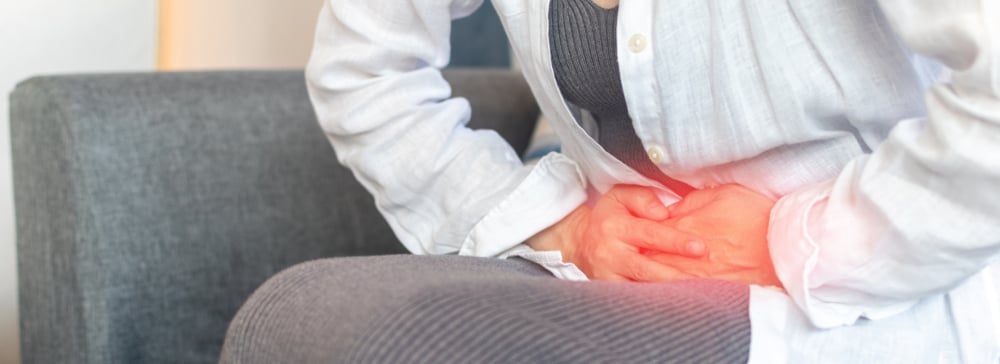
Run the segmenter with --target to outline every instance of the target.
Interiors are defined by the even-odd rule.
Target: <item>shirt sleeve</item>
[[[306,71],[308,90],[320,123],[342,164],[348,167],[374,197],[376,205],[403,244],[415,254],[445,254],[459,252],[466,255],[497,256],[567,215],[585,200],[585,181],[576,163],[561,154],[551,154],[532,166],[525,166],[508,143],[493,130],[472,130],[465,126],[472,115],[468,101],[451,97],[450,87],[439,72],[449,61],[451,20],[469,14],[481,5],[482,0],[327,0],[321,10],[314,49]]]
[[[1000,253],[1000,53],[1000,3],[994,0],[880,0],[881,8],[903,42],[916,52],[939,60],[951,69],[952,77],[933,86],[926,95],[927,118],[899,122],[887,138],[873,153],[854,159],[834,180],[782,197],[772,212],[769,240],[774,266],[791,297],[815,325],[822,328],[850,325],[860,318],[878,319],[906,310],[926,296],[947,292],[995,261]]]

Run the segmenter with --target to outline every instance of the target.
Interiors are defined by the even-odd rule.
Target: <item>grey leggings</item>
[[[222,354],[223,363],[648,363],[746,363],[749,352],[748,287],[723,281],[697,280],[658,284],[594,282],[578,283],[557,280],[535,264],[518,259],[505,260],[448,256],[384,256],[376,257],[328,259],[304,263],[284,271],[263,284],[243,306],[229,328]]]

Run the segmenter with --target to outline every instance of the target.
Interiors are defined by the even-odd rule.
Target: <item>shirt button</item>
[[[641,34],[636,34],[631,36],[628,42],[629,49],[633,52],[636,53],[642,52],[647,46],[647,41],[646,37]]]
[[[662,149],[656,146],[648,148],[648,157],[654,164],[658,164],[662,162],[664,158],[664,154]]]

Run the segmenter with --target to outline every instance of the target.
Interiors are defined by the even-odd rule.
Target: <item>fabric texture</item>
[[[517,152],[494,133],[464,127],[474,116],[469,104],[455,95],[438,70],[448,63],[451,20],[472,13],[483,1],[408,1],[403,4],[369,1],[326,1],[321,12],[314,49],[306,72],[309,92],[323,130],[336,150],[339,160],[353,171],[363,186],[375,195],[378,207],[404,246],[415,254],[445,254],[458,252],[476,256],[497,256],[554,223],[586,200],[585,182],[576,165],[564,156],[553,152],[529,167],[522,163]]]
[[[984,270],[1000,256],[1000,211],[997,110],[1000,81],[999,8],[992,0],[924,1],[917,0],[744,2],[635,0],[620,2],[616,44],[622,84],[634,128],[650,158],[666,174],[698,188],[734,182],[779,200],[771,220],[769,239],[773,262],[794,306],[751,305],[755,324],[785,329],[768,332],[775,351],[790,356],[821,348],[822,327],[861,326],[871,335],[898,333],[899,327],[883,323],[928,301],[940,306],[915,340],[863,346],[863,336],[833,360],[849,361],[901,352],[909,355],[912,342],[940,346],[934,335],[958,336],[962,361],[976,363],[1000,359],[1000,300],[972,298],[998,296],[998,286]],[[449,94],[436,69],[447,63],[449,19],[474,11],[480,0],[408,0],[403,5],[359,0],[329,0],[325,5],[308,77],[319,119],[336,149],[380,203],[380,209],[409,249],[415,252],[497,256],[514,249],[529,236],[561,220],[586,197],[592,201],[618,183],[654,187],[666,204],[679,197],[626,165],[598,145],[578,123],[557,84],[552,66],[549,18],[550,0],[493,0],[533,94],[562,142],[561,154],[553,153],[526,167],[498,139],[462,129],[468,110]],[[561,278],[581,275],[578,269],[563,262],[540,262]],[[808,324],[782,326],[783,319],[805,312]],[[957,307],[986,319],[966,321]],[[940,77],[944,65],[954,77]]]
[[[448,256],[390,256],[320,260],[296,266],[267,281],[249,300],[231,325],[221,363],[602,363],[746,363],[750,339],[750,323],[747,314],[748,287],[721,281],[700,280],[657,284],[619,283],[576,283],[557,280],[536,265],[520,259],[507,260]]]
[[[617,8],[605,9],[588,0],[563,0],[552,2],[550,9],[550,29],[549,37],[552,44],[552,61],[555,78],[568,104],[586,110],[595,119],[596,135],[592,135],[606,151],[643,175],[659,183],[682,197],[694,189],[690,186],[665,175],[650,159],[635,131],[628,109],[621,81],[618,63],[616,33],[618,14]]]
[[[228,322],[251,292],[273,274],[296,263],[323,257],[399,253],[405,251],[373,206],[372,199],[345,168],[341,167],[319,128],[305,90],[302,71],[57,76],[31,79],[19,85],[12,96],[12,133],[18,248],[22,355],[25,363],[216,363]],[[446,72],[457,94],[466,96],[478,114],[471,127],[495,129],[517,148],[525,147],[538,111],[522,79],[511,71],[482,69]]]

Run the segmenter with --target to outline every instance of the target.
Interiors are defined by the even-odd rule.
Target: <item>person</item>
[[[992,0],[705,1],[603,0],[494,0],[524,75],[563,148],[527,166],[498,134],[463,126],[474,114],[465,100],[453,97],[439,70],[448,64],[450,21],[476,10],[480,0],[335,0],[324,4],[306,77],[319,120],[340,159],[369,191],[403,245],[418,256],[338,259],[307,263],[278,275],[258,290],[231,324],[222,361],[378,361],[643,362],[997,362],[1000,358],[1000,300],[996,262],[1000,249],[1000,5]]]

